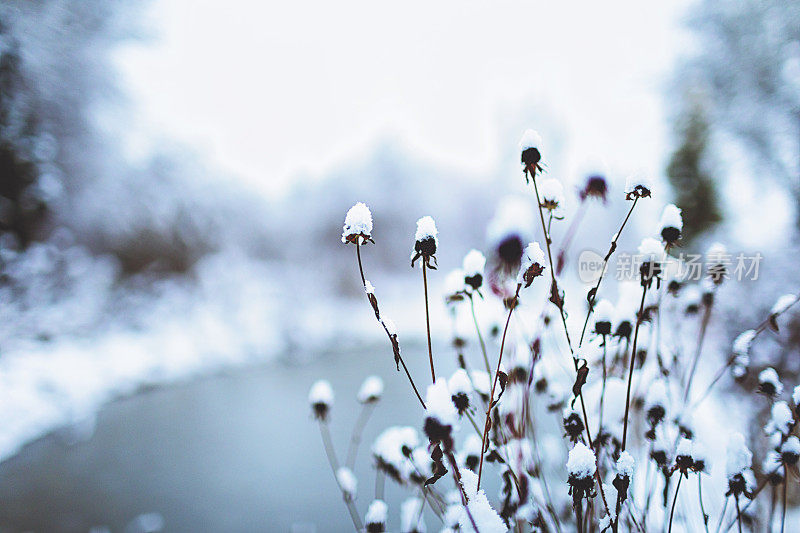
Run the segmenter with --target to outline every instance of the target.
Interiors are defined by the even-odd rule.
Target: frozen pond
[[[0,465],[0,531],[86,532],[95,527],[116,531],[142,531],[137,516],[156,512],[163,520],[163,531],[290,531],[307,532],[352,531],[352,527],[324,455],[317,425],[309,415],[306,399],[310,383],[323,376],[331,381],[337,395],[333,419],[334,441],[340,456],[344,456],[351,429],[360,409],[354,398],[362,379],[369,374],[381,375],[386,383],[386,395],[367,427],[356,470],[360,482],[358,508],[362,515],[373,496],[374,478],[368,457],[368,445],[383,427],[392,423],[418,424],[420,409],[403,375],[395,372],[388,347],[382,344],[357,354],[328,353],[307,364],[271,363],[162,388],[148,390],[108,405],[100,412],[94,437],[70,446],[60,435],[50,435],[24,448],[20,454]],[[404,351],[416,376],[426,385],[426,358],[424,349],[406,346]],[[387,483],[387,500],[396,501],[395,489]],[[452,355],[443,348],[441,359],[452,360]],[[397,520],[397,509],[392,509],[390,523]]]

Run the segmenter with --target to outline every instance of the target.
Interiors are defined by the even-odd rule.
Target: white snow
[[[476,275],[480,275],[483,276],[486,262],[485,256],[479,251],[475,249],[471,249],[465,256],[462,264],[463,274],[468,277],[472,277]]]
[[[641,242],[638,248],[638,254],[642,256],[641,261],[646,262],[659,261],[663,259],[664,253],[664,249],[663,245],[660,241],[650,237],[646,237]]]
[[[367,525],[372,524],[385,524],[386,522],[388,511],[388,507],[384,501],[375,499],[371,502],[365,516],[365,522]]]
[[[357,493],[357,480],[352,471],[346,467],[340,467],[336,472],[336,479],[341,489],[349,498],[354,499]]]
[[[595,323],[600,322],[612,322],[614,314],[614,306],[609,300],[605,299],[601,299],[595,306],[594,311],[594,317]]]
[[[796,436],[792,435],[786,440],[781,447],[781,453],[788,453],[798,455],[800,455],[800,439]]]
[[[659,225],[659,230],[662,230],[666,228],[674,228],[680,230],[683,228],[683,223],[680,209],[673,204],[668,204],[663,209]]]
[[[771,409],[771,415],[769,420],[765,427],[765,431],[768,435],[776,432],[786,435],[789,431],[793,422],[793,416],[791,410],[785,401],[779,401],[774,403]]]
[[[733,344],[733,353],[737,355],[749,355],[750,347],[757,334],[755,330],[750,329],[743,332],[736,337]]]
[[[395,335],[395,337],[398,333],[397,328],[395,324],[391,319],[387,318],[382,318],[382,321],[388,331],[390,335]]]
[[[775,396],[781,395],[783,391],[783,386],[777,373],[773,368],[767,367],[759,373],[758,379],[760,384],[767,384],[772,386],[775,390]]]
[[[594,476],[596,469],[596,460],[594,452],[583,443],[579,441],[570,451],[568,456],[567,469],[570,475],[580,478],[588,478]]]
[[[524,276],[528,269],[537,264],[544,267],[545,263],[545,255],[538,242],[534,242],[528,244],[524,251],[518,276],[517,277],[517,283],[524,284]]]
[[[800,385],[799,385],[794,388],[792,395],[792,400],[795,406],[800,406]]]
[[[428,386],[425,398],[426,410],[426,416],[436,419],[442,425],[455,427],[457,422],[458,416],[452,401],[452,396],[445,378],[439,377],[434,384]]]
[[[425,533],[427,530],[424,521],[424,516],[422,512],[423,506],[423,502],[420,498],[407,498],[401,505],[400,516],[401,527],[400,528],[401,533]]]
[[[621,475],[630,478],[632,478],[635,468],[635,461],[632,455],[626,451],[622,451],[616,465],[617,472]]]
[[[314,405],[321,404],[326,405],[329,407],[333,405],[334,399],[334,392],[329,382],[325,380],[318,380],[311,386],[308,396],[309,404]]]
[[[474,433],[470,433],[464,442],[462,449],[462,453],[465,455],[474,455],[480,457],[481,449],[483,443],[481,438]]]
[[[708,249],[706,253],[706,258],[709,263],[715,262],[717,264],[721,264],[723,265],[730,262],[729,254],[725,245],[718,242],[714,242]]]
[[[342,242],[346,243],[348,237],[359,235],[371,236],[373,225],[372,216],[368,207],[363,202],[358,202],[348,210],[343,227]]]
[[[693,444],[692,441],[686,438],[681,438],[678,444],[676,451],[676,456],[692,457]]]
[[[424,216],[417,220],[417,227],[415,235],[415,241],[421,241],[432,237],[438,246],[438,233],[434,219],[430,216]]]
[[[458,368],[451,376],[448,381],[448,387],[452,395],[456,395],[460,393],[469,394],[472,390],[472,386],[470,382],[469,376],[464,369]]]
[[[542,204],[551,204],[557,207],[564,207],[564,193],[563,186],[560,181],[554,178],[548,178],[542,180],[537,184]]]
[[[444,291],[445,295],[450,296],[464,291],[468,288],[465,283],[465,274],[463,270],[459,269],[453,269],[445,276],[444,285]]]
[[[752,453],[746,445],[744,436],[740,432],[735,432],[730,436],[727,447],[727,452],[726,473],[729,478],[741,473],[750,468],[752,463]]]
[[[406,459],[402,451],[404,447],[412,450],[419,445],[419,436],[417,430],[413,427],[392,426],[384,430],[375,440],[372,447],[372,452],[374,456],[379,458],[385,462],[394,466],[401,472]]]
[[[365,290],[366,293],[374,295],[375,293],[375,288],[371,282],[369,281],[371,280],[365,280],[364,286]]]
[[[708,464],[707,452],[705,447],[702,442],[698,441],[692,442],[692,460],[696,463],[705,463],[705,470],[708,470],[709,465]]]
[[[491,386],[490,378],[487,372],[479,370],[474,370],[470,372],[471,381],[475,391],[484,396],[489,397]]]
[[[519,142],[519,151],[522,152],[530,148],[535,148],[542,152],[542,139],[539,133],[532,129],[526,129],[523,134]]]
[[[663,407],[666,412],[668,405],[668,398],[666,385],[663,380],[658,379],[652,382],[649,387],[645,399],[645,411],[648,411],[653,408],[658,406]]]
[[[499,202],[494,215],[488,224],[486,233],[488,242],[494,247],[511,235],[518,235],[524,242],[533,237],[533,228],[535,224],[534,214],[529,203],[518,196],[510,196],[504,198]]]
[[[506,533],[508,529],[498,514],[491,506],[483,490],[478,490],[477,485],[478,480],[477,475],[466,469],[460,470],[461,476],[461,483],[468,500],[468,508],[477,528],[480,533]],[[474,532],[475,530],[469,517],[462,507],[462,512],[459,517],[459,524],[462,531],[467,532]]]
[[[784,312],[794,304],[797,300],[798,296],[794,294],[785,294],[777,299],[777,300],[771,309],[771,314],[774,315],[780,314]]]
[[[363,382],[357,394],[357,398],[360,403],[369,403],[378,401],[382,396],[384,389],[384,384],[382,379],[378,376],[368,376]]]

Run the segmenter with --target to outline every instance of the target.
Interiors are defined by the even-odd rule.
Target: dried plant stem
[[[325,421],[320,420],[319,425],[322,439],[327,458],[337,484],[339,485],[337,473],[339,467],[334,448],[332,442],[329,429]],[[346,493],[342,490],[343,499],[350,515],[356,532],[362,531],[363,527],[359,516],[352,501]]]
[[[432,382],[435,383],[436,379],[432,351],[432,349],[429,309],[428,294],[428,288],[426,268],[426,263],[423,258],[422,265],[422,270],[424,289],[425,309],[426,323],[427,341]]]
[[[633,211],[638,201],[638,197],[633,200],[631,207],[628,212],[619,229],[615,234],[613,238],[608,251],[604,259],[598,280],[594,287],[590,292],[589,307],[584,322],[578,346],[581,347],[584,340],[585,334],[589,319],[593,311],[594,305],[600,285],[603,279],[609,260],[611,256],[617,248],[617,242]]]
[[[706,306],[704,312],[701,323],[699,335],[693,361],[684,392],[683,399],[684,404],[688,401],[693,380],[702,350],[703,345],[706,334],[708,323],[709,323],[713,307],[713,302]]]
[[[491,367],[489,361],[486,347],[476,315],[473,296],[470,293],[468,296],[470,303],[470,307],[473,320],[481,349],[486,369],[488,375],[491,375]]]
[[[673,498],[673,501],[670,513],[669,525],[668,529],[668,533],[671,533],[675,508],[678,497],[678,495],[682,480],[684,476],[679,473],[679,478]]]
[[[356,456],[363,432],[367,422],[372,413],[374,405],[373,403],[365,403],[362,408],[358,417],[351,435],[348,451],[346,466],[352,469],[355,464]]]
[[[787,497],[788,475],[788,468],[784,462],[784,478],[783,482],[782,503],[781,533],[784,533],[785,529],[786,514],[787,506]]]
[[[489,430],[491,413],[494,406],[495,392],[499,376],[499,371],[502,360],[506,338],[511,318],[514,310],[518,302],[519,293],[521,289],[521,284],[518,284],[514,295],[509,306],[509,310],[503,332],[497,366],[490,392],[488,405],[482,438],[481,455],[479,465],[479,469],[477,487],[480,488],[482,473],[482,469],[487,442],[487,438]]]
[[[734,495],[734,499],[737,513],[737,524],[739,533],[742,533],[741,514],[739,504],[738,495]]]
[[[698,472],[698,494],[699,504],[703,520],[704,527],[706,532],[707,533],[709,532],[708,528],[708,524],[709,516],[705,511],[702,493],[702,475]]]
[[[558,308],[567,343],[573,362],[576,373],[577,374],[579,367],[578,359],[576,358],[569,333],[569,329],[567,325],[563,302],[560,294],[556,277],[551,248],[552,241],[545,221],[537,184],[535,172],[533,172],[530,180],[533,184],[542,228],[544,235],[551,276],[551,300]],[[578,394],[581,405],[585,429],[587,436],[589,448],[594,448],[594,442],[591,436],[587,412],[583,394],[581,389]],[[609,507],[605,495],[602,480],[599,469],[596,469],[595,476],[606,512],[609,512]],[[526,181],[528,181],[528,169],[525,168]]]
[[[398,349],[396,356],[404,371],[408,379],[417,398],[425,410],[426,408],[425,404],[401,355],[400,355]],[[366,281],[360,251],[361,242],[357,240],[356,244],[357,260],[363,287],[366,293]],[[386,333],[393,346],[394,344],[392,335],[385,323],[379,316],[376,310],[376,318]]]
[[[637,315],[631,354],[630,358],[625,408],[623,430],[622,451],[625,451],[629,416],[630,398],[632,379],[637,350],[638,336],[640,326],[643,320],[643,313],[645,300],[648,286],[644,283],[643,287],[641,300],[639,310]]]
[[[602,335],[602,342],[603,351],[602,360],[602,380],[600,400],[599,411],[600,411],[599,418],[598,432],[602,432],[604,408],[604,402],[607,378],[607,340],[606,335]]]

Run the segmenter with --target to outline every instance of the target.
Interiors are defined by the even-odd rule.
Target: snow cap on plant
[[[708,276],[715,285],[720,285],[728,275],[728,267],[730,263],[730,257],[725,246],[720,243],[714,243],[709,248],[706,254],[707,270]]]
[[[489,401],[491,383],[489,375],[485,371],[477,370],[472,370],[470,374],[471,381],[475,391],[480,395],[482,401],[487,402]]]
[[[650,283],[653,279],[658,277],[662,270],[662,264],[664,256],[664,247],[660,241],[646,236],[641,242],[638,248],[638,252],[641,257],[642,262],[639,269],[641,277],[641,283],[644,285]]]
[[[659,225],[659,233],[667,246],[673,245],[679,241],[681,237],[683,225],[681,210],[673,204],[669,204],[663,209]]]
[[[375,499],[369,506],[365,518],[365,526],[367,533],[382,533],[386,531],[386,524],[388,511],[388,507],[384,501]]]
[[[343,227],[342,239],[342,243],[364,244],[368,242],[372,242],[371,234],[373,227],[372,215],[368,207],[363,202],[358,202],[348,210]]]
[[[372,454],[375,459],[377,468],[399,483],[403,483],[408,461],[413,451],[419,444],[419,437],[415,428],[409,427],[392,426],[384,430],[375,440],[372,447]]]
[[[445,277],[444,283],[445,301],[450,304],[463,301],[468,288],[465,284],[465,276],[463,270],[459,269],[452,269]]]
[[[773,368],[767,367],[759,373],[758,380],[758,388],[759,392],[771,398],[773,398],[781,395],[783,391],[783,386],[777,373]]]
[[[461,484],[468,502],[469,515],[463,507],[459,516],[459,525],[460,531],[468,532],[475,531],[471,521],[474,520],[478,530],[482,533],[506,533],[508,529],[502,519],[491,506],[483,490],[478,489],[478,476],[469,470],[464,470],[461,474]]]
[[[648,177],[642,174],[628,176],[626,180],[625,189],[625,196],[627,200],[634,200],[634,199],[650,197],[652,192],[652,186]]]
[[[400,533],[424,533],[427,531],[422,511],[423,509],[423,503],[421,499],[412,497],[405,500],[401,505],[400,521],[401,523]]]
[[[540,204],[542,208],[552,211],[564,206],[564,192],[561,182],[553,178],[548,178],[541,181],[538,185],[540,200]]]
[[[677,447],[675,459],[675,468],[679,470],[683,474],[687,474],[689,469],[693,468],[693,452],[692,454],[693,445],[692,441],[686,438],[681,438]]]
[[[473,433],[470,433],[464,443],[462,449],[464,459],[464,463],[467,468],[473,471],[477,471],[479,464],[481,452],[482,442],[481,438],[477,435]]]
[[[796,436],[790,436],[783,444],[780,450],[781,460],[788,466],[795,466],[800,458],[800,439]]]
[[[614,314],[614,307],[612,303],[606,299],[602,299],[595,305],[594,314],[594,331],[599,335],[603,335],[603,336],[611,334],[612,322]]]
[[[448,385],[450,392],[452,401],[459,415],[463,415],[466,412],[470,405],[469,395],[472,390],[472,388],[468,374],[464,369],[458,368],[448,380]]]
[[[462,266],[464,277],[464,282],[467,287],[473,291],[478,291],[481,287],[483,282],[486,259],[484,255],[476,249],[471,249],[466,255],[463,260]]]
[[[740,433],[736,432],[731,435],[727,447],[727,451],[726,472],[728,480],[728,491],[727,495],[733,495],[737,496],[744,493],[746,495],[750,492],[751,486],[750,480],[752,476],[750,469],[752,462],[752,453],[746,445],[744,436]]]
[[[522,137],[519,142],[519,147],[521,155],[521,160],[524,170],[528,171],[532,174],[541,169],[540,163],[542,155],[542,139],[537,131],[530,129],[526,129]]]
[[[594,476],[596,472],[596,458],[594,452],[583,443],[578,441],[569,453],[567,463],[569,491],[573,498],[573,504],[576,508],[581,498],[590,498],[594,496]]]
[[[432,443],[441,443],[445,452],[451,451],[453,447],[453,431],[456,426],[458,415],[446,379],[440,378],[433,384],[428,386],[426,394],[426,405],[424,431]]]
[[[309,392],[308,399],[309,403],[312,408],[314,416],[317,420],[326,421],[330,410],[334,401],[334,395],[333,390],[329,382],[325,380],[317,380],[312,386]]]
[[[437,251],[438,241],[438,231],[434,219],[429,216],[423,216],[417,222],[417,227],[415,235],[415,243],[411,261],[412,267],[417,259],[421,258],[425,266],[431,268],[435,268],[436,260],[435,255]]]
[[[702,442],[696,441],[693,442],[691,451],[692,455],[692,469],[698,473],[707,473],[708,462],[706,449]]]
[[[376,403],[381,399],[384,389],[384,384],[381,378],[377,376],[368,376],[363,382],[358,392],[357,399],[359,403],[366,404]]]
[[[336,472],[336,478],[345,499],[351,501],[355,499],[357,491],[357,480],[352,471],[346,467],[340,467]]]
[[[533,235],[534,217],[529,203],[517,196],[509,196],[500,202],[487,228],[487,239],[490,244],[496,262],[500,270],[506,274],[517,273],[525,245]]]
[[[545,256],[538,242],[534,242],[527,245],[525,249],[522,257],[520,269],[517,278],[517,283],[526,288],[530,286],[535,278],[543,274],[545,266]]]
[[[651,429],[646,433],[646,437],[651,440],[655,438],[655,429],[663,420],[666,414],[668,402],[667,397],[667,391],[665,383],[661,380],[655,380],[650,386],[645,399],[645,413]]]
[[[792,428],[794,422],[791,410],[786,401],[777,401],[772,405],[770,418],[765,427],[765,434],[770,435],[777,433],[784,437],[789,434]]]

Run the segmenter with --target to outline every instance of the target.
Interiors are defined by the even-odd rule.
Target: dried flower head
[[[542,208],[552,211],[564,206],[564,195],[562,183],[553,177],[539,181],[538,187],[540,198],[540,204]]]
[[[534,129],[526,129],[519,143],[519,147],[521,155],[521,162],[524,169],[534,175],[537,170],[541,170],[542,146],[542,138]]]
[[[517,283],[526,288],[530,286],[535,278],[543,274],[545,266],[545,258],[544,253],[538,243],[534,242],[527,245],[525,249],[522,257],[520,269],[517,278]]]
[[[448,388],[449,386],[452,401],[459,415],[463,415],[470,406],[470,393],[472,389],[468,373],[463,369],[459,368],[452,375],[448,381]]]
[[[664,209],[662,213],[659,225],[659,232],[664,242],[667,246],[671,246],[675,244],[680,240],[682,233],[683,223],[680,209],[673,204],[668,204]]]
[[[643,175],[632,175],[627,178],[625,186],[625,196],[627,200],[631,200],[639,198],[646,198],[651,196],[652,187],[648,178]]]
[[[574,407],[568,406],[564,411],[562,421],[566,436],[573,442],[578,442],[580,439],[585,427],[582,417]]]
[[[675,457],[675,468],[685,475],[693,466],[693,452],[692,454],[693,445],[692,441],[686,438],[681,438],[678,444]]]
[[[317,420],[326,421],[330,410],[334,401],[334,395],[333,390],[329,382],[325,380],[317,380],[312,386],[309,392],[308,399],[310,405],[311,405],[314,416]]]
[[[728,275],[728,269],[730,262],[730,257],[725,246],[720,243],[714,243],[708,250],[706,254],[707,270],[708,277],[716,285],[720,285]]]
[[[611,335],[612,323],[614,313],[614,307],[612,303],[606,299],[602,299],[595,304],[594,313],[594,331],[599,335]]]
[[[646,236],[641,242],[638,248],[638,252],[641,257],[642,262],[639,269],[642,285],[648,285],[655,279],[659,277],[662,271],[662,264],[664,257],[664,248],[660,241]]]
[[[417,259],[421,258],[424,264],[429,268],[436,268],[436,260],[435,256],[438,244],[438,231],[433,218],[429,216],[424,216],[417,221],[417,227],[415,235],[415,242],[414,249],[412,253],[411,263],[412,267]]]
[[[786,465],[791,467],[797,465],[798,461],[800,458],[800,439],[795,436],[791,436],[782,444],[780,452],[781,461]]]
[[[348,210],[343,227],[342,243],[363,244],[370,242],[374,242],[371,237],[373,226],[372,216],[368,207],[363,202],[358,202]]]
[[[374,500],[369,506],[365,518],[365,526],[367,533],[382,533],[386,531],[386,525],[388,510],[386,503],[381,500]]]
[[[453,449],[453,431],[457,423],[457,413],[447,381],[443,378],[438,378],[434,384],[428,386],[425,401],[426,406],[424,426],[424,431],[432,444],[441,443],[444,452],[447,453]]]
[[[594,452],[583,443],[578,441],[569,453],[567,463],[569,491],[573,498],[573,504],[576,508],[582,498],[590,498],[594,497],[594,482],[593,478],[596,471],[596,458]]]
[[[357,399],[359,403],[368,404],[377,403],[382,396],[384,388],[383,380],[377,376],[369,376],[363,382],[358,392]]]
[[[600,199],[605,204],[607,200],[608,185],[606,180],[601,174],[590,174],[586,179],[585,185],[581,190],[579,195],[582,202],[588,198],[593,198]]]

